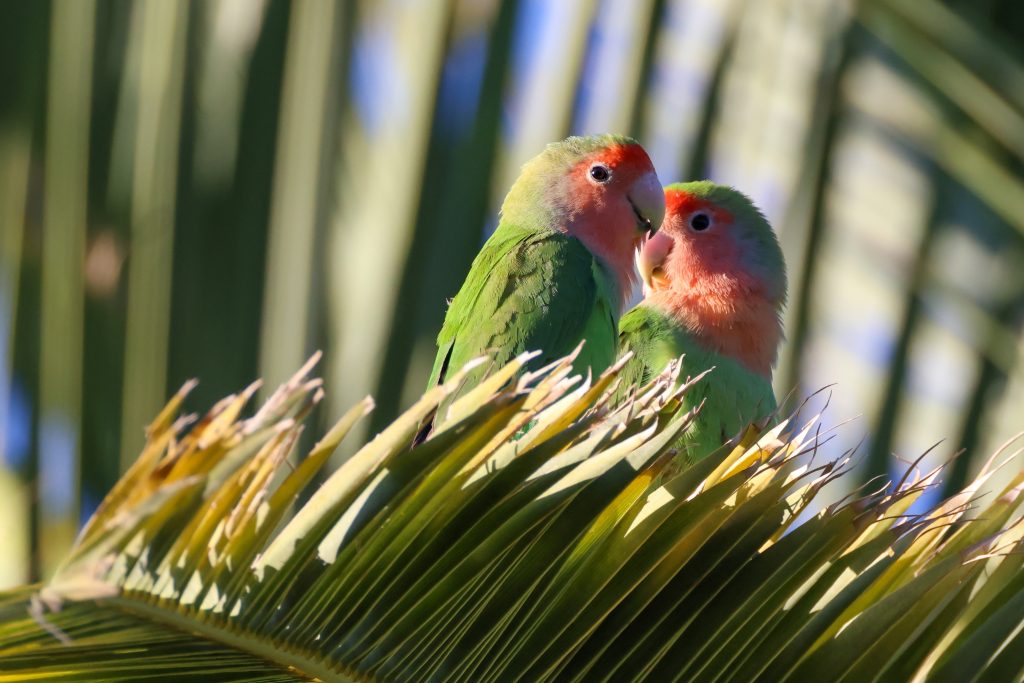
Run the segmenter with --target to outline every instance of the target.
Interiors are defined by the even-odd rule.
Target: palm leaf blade
[[[152,424],[143,454],[87,526],[60,573],[45,587],[12,592],[0,599],[0,680],[58,676],[70,680],[131,680],[145,673],[213,680],[666,680],[801,680],[809,676],[856,680],[883,671],[904,677],[954,671],[1007,672],[1019,665],[1014,653],[982,651],[994,639],[1012,647],[1020,616],[1004,608],[1019,601],[1021,560],[1004,554],[1024,536],[1014,523],[1018,477],[979,516],[950,531],[988,474],[923,516],[898,521],[935,475],[829,508],[796,523],[824,485],[846,472],[847,458],[810,468],[800,459],[816,448],[810,426],[794,437],[783,436],[786,423],[691,465],[674,464],[674,449],[693,418],[682,410],[674,367],[615,406],[617,365],[591,384],[568,377],[569,360],[521,377],[521,358],[456,403],[431,439],[414,446],[420,424],[460,386],[460,377],[432,391],[343,465],[291,516],[287,509],[372,404],[368,399],[350,409],[304,459],[287,471],[304,419],[321,397],[320,381],[307,379],[309,364],[249,419],[241,414],[256,385],[221,402],[195,424],[175,418],[183,393]]]

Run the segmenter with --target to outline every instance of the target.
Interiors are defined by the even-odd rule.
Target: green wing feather
[[[699,460],[712,452],[729,439],[739,434],[751,423],[763,421],[775,411],[777,404],[770,382],[733,359],[705,349],[681,326],[671,318],[652,306],[640,304],[622,316],[620,327],[620,354],[631,350],[634,355],[625,368],[622,375],[625,386],[642,385],[661,372],[671,360],[684,355],[681,378],[693,377],[711,368],[715,368],[686,393],[683,400],[688,410],[704,403],[703,407],[681,443],[691,461]]]
[[[577,239],[559,233],[523,229],[503,223],[485,244],[473,263],[464,284],[450,305],[437,340],[438,350],[429,383],[433,387],[473,358],[489,353],[499,366],[526,350],[543,351],[530,365],[535,368],[567,355],[585,338],[586,343],[575,363],[575,371],[600,373],[614,361],[617,345],[616,330],[618,316],[612,278]],[[488,370],[482,366],[467,377],[466,388],[474,386]]]

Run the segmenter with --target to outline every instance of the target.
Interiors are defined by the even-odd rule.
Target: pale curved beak
[[[649,235],[655,234],[661,225],[665,212],[665,196],[659,180],[655,172],[650,171],[636,180],[629,189],[627,196],[637,216],[640,229]]]
[[[668,279],[664,270],[665,262],[673,246],[673,239],[662,231],[647,239],[636,259],[639,272],[643,281],[643,290],[644,296],[648,296],[651,292],[668,286]]]

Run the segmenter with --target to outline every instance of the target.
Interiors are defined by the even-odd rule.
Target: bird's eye
[[[695,213],[690,220],[690,225],[693,230],[698,231],[702,231],[710,227],[711,221],[708,215],[704,213]]]
[[[605,165],[597,164],[592,166],[589,171],[591,178],[600,183],[605,183],[611,178],[611,172]]]

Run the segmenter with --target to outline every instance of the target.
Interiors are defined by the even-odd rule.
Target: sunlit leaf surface
[[[785,420],[763,435],[752,429],[696,465],[679,461],[675,449],[693,418],[678,400],[690,385],[676,382],[677,366],[615,403],[617,365],[590,385],[569,373],[571,358],[523,377],[519,358],[458,403],[423,444],[412,446],[421,423],[459,384],[462,374],[429,392],[337,469],[295,510],[298,493],[325,467],[330,455],[374,406],[368,398],[348,410],[304,458],[297,452],[304,421],[323,396],[320,380],[309,377],[315,358],[249,417],[244,417],[257,385],[221,400],[203,418],[179,415],[187,384],[147,429],[147,446],[90,520],[52,581],[0,596],[0,680],[129,680],[158,675],[207,680],[713,681],[852,680],[967,680],[979,675],[1015,678],[1024,673],[1024,660],[1014,645],[1023,623],[1020,503],[1024,469],[993,499],[977,495],[996,467],[1020,465],[1004,452],[966,490],[928,510],[908,512],[940,475],[911,468],[903,478],[824,506],[819,495],[826,483],[852,475],[849,454],[829,461],[816,451],[826,437],[813,421],[801,429]]]

